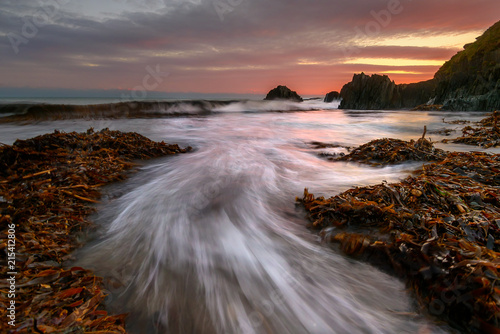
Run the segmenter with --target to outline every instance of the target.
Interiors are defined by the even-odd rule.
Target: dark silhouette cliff
[[[459,52],[443,65],[436,73],[434,78],[437,82],[437,87],[435,91],[434,104],[444,104],[444,109],[455,110],[478,110],[491,111],[500,109],[500,21],[491,27],[481,36],[477,38],[475,42],[465,45],[464,50]]]
[[[386,75],[379,75],[375,74],[371,76],[362,73],[353,75],[353,80],[349,83],[344,85],[340,93],[342,100],[339,108],[344,109],[366,109],[370,110],[412,108],[417,105],[425,103],[429,100],[435,86],[434,80],[410,84],[403,84],[397,85]]]
[[[376,75],[368,76],[363,73],[354,75],[352,81],[344,85],[340,93],[342,100],[339,109],[390,109],[413,108],[422,104],[436,104],[443,105],[444,110],[465,110],[491,111],[500,109],[500,20],[491,27],[473,43],[464,46],[464,50],[459,52],[443,65],[436,73],[433,79],[417,83],[397,85],[386,76]]]

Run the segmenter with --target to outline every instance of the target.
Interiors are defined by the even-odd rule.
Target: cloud
[[[500,6],[498,0],[445,0],[437,2],[428,0],[414,1],[400,0],[397,14],[383,15],[390,12],[389,4],[396,0],[362,0],[354,2],[323,0],[278,0],[272,1],[250,0],[147,0],[90,0],[85,6],[69,0],[44,0],[46,4],[52,1],[66,1],[43,26],[37,27],[38,32],[17,46],[19,53],[14,53],[9,36],[23,36],[23,28],[45,9],[36,2],[24,0],[4,0],[0,14],[0,68],[1,74],[0,85],[5,86],[88,89],[96,88],[107,89],[132,87],[142,80],[146,66],[158,64],[176,78],[158,88],[174,91],[197,91],[244,92],[249,89],[264,91],[270,85],[288,80],[307,90],[337,89],[352,77],[352,73],[371,70],[376,61],[347,65],[348,59],[375,59],[394,58],[414,60],[414,64],[445,60],[458,51],[456,46],[439,45],[439,36],[446,36],[447,42],[471,32],[479,33],[495,22]],[[432,77],[436,65],[417,71],[379,67],[397,79],[418,80]],[[222,13],[217,4],[226,4]],[[345,50],[354,49],[356,54],[348,54]],[[428,36],[437,36],[433,41]]]

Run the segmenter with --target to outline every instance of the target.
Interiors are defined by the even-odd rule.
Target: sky
[[[0,89],[18,92],[34,90],[125,90],[133,92],[136,97],[146,97],[149,92],[192,92],[209,93],[264,94],[277,85],[286,85],[302,95],[323,95],[332,90],[339,90],[352,79],[353,73],[386,74],[397,83],[408,83],[431,79],[442,64],[500,19],[500,1],[496,0],[142,0],[0,0]]]

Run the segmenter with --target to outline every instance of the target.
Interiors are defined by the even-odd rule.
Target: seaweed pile
[[[102,278],[95,276],[91,271],[78,267],[69,268],[64,265],[71,260],[71,252],[81,244],[79,235],[93,227],[87,216],[95,210],[93,204],[98,202],[100,196],[99,189],[102,185],[126,178],[125,171],[134,166],[133,160],[150,158],[187,152],[176,145],[154,142],[136,133],[124,133],[105,129],[98,132],[90,129],[85,133],[70,133],[56,132],[27,140],[17,141],[11,146],[0,147],[0,229],[2,250],[7,249],[7,235],[15,231],[15,246],[9,245],[9,253],[1,251],[0,256],[2,264],[1,272],[4,277],[12,277],[8,272],[15,272],[15,298],[8,297],[10,284],[2,284],[0,291],[2,298],[0,313],[1,319],[7,319],[9,300],[15,300],[15,327],[8,326],[4,320],[2,332],[28,333],[79,332],[125,333],[124,324],[126,315],[109,315],[102,305],[106,296]]]
[[[352,189],[331,198],[316,197],[305,189],[303,199],[296,198],[305,208],[311,221],[311,228],[319,230],[324,240],[339,244],[342,251],[349,255],[361,258],[406,278],[415,295],[430,314],[443,317],[455,326],[467,332],[500,333],[500,287],[495,286],[500,279],[500,156],[480,152],[466,153],[453,152],[446,155],[439,161],[422,167],[420,172],[398,183],[390,184],[384,183],[373,186]],[[376,141],[372,147],[365,145],[354,158],[364,161],[371,161],[380,142]],[[379,156],[401,154],[399,146],[395,144],[393,152],[385,150]],[[388,161],[401,161],[397,157]]]
[[[424,136],[416,141],[412,140],[409,142],[397,139],[389,138],[374,140],[355,149],[349,154],[335,159],[341,161],[354,161],[372,164],[382,164],[397,163],[411,160],[420,161],[435,161],[443,159],[446,156],[444,151],[433,146],[432,142],[424,138],[426,130],[423,135]]]
[[[463,128],[461,137],[451,140],[443,140],[444,143],[449,142],[480,146],[484,148],[496,147],[500,145],[500,130],[497,123],[500,115],[500,112],[495,111],[492,115],[480,121],[478,124],[481,127],[474,127],[468,126]]]

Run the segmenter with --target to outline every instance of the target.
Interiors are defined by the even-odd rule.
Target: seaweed
[[[496,147],[500,145],[500,130],[498,126],[499,120],[498,120],[500,113],[499,111],[495,111],[492,115],[478,122],[479,127],[475,127],[467,126],[462,129],[462,136],[455,139],[448,140],[450,139],[443,140],[444,143],[452,142],[478,146],[485,148]]]
[[[15,246],[8,248],[14,252],[0,254],[2,276],[15,278],[15,298],[8,297],[10,283],[0,285],[0,294],[3,301],[0,310],[0,317],[6,319],[9,311],[6,306],[9,299],[15,301],[15,327],[5,325],[1,332],[14,333],[92,332],[111,333],[125,333],[126,314],[111,315],[105,310],[104,303],[106,295],[103,279],[87,269],[68,266],[72,259],[72,251],[82,245],[81,234],[94,228],[88,217],[95,209],[100,197],[99,187],[126,178],[126,171],[135,166],[134,160],[151,158],[187,152],[191,148],[183,149],[176,145],[154,142],[136,133],[125,133],[106,129],[96,132],[90,128],[86,133],[66,133],[57,131],[53,133],[26,140],[18,140],[13,145],[0,147],[0,241],[1,249],[7,249],[8,234],[15,230]],[[7,274],[14,271],[15,275]]]
[[[338,161],[354,161],[372,164],[387,164],[398,163],[406,161],[437,161],[443,159],[446,155],[443,150],[435,148],[432,142],[424,138],[426,133],[426,127],[422,137],[417,140],[405,141],[399,139],[387,138],[374,140],[351,151],[348,155],[342,156],[336,159]]]
[[[383,183],[372,186],[354,188],[330,198],[316,197],[305,188],[302,198],[296,199],[307,211],[311,229],[317,230],[326,242],[336,243],[344,253],[370,262],[405,278],[417,298],[428,313],[445,318],[453,325],[467,332],[476,333],[500,333],[500,287],[495,286],[500,279],[500,155],[481,152],[446,152],[432,148],[431,143],[422,138],[417,141],[406,142],[386,139],[373,141],[354,150],[346,159],[350,161],[371,162],[375,160],[390,163],[411,159],[432,160],[437,162],[424,165],[421,170],[398,183]]]

